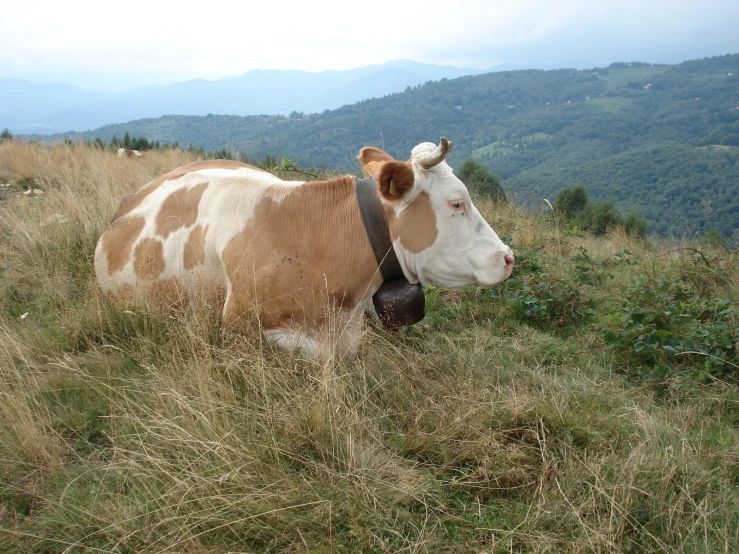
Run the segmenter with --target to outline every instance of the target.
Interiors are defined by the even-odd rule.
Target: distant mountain
[[[119,93],[90,91],[59,84],[40,85],[14,79],[0,79],[0,128],[8,127],[12,132],[48,134],[74,130],[81,131],[108,124],[172,114],[189,115],[224,114],[245,116],[259,114],[286,115],[294,111],[308,113],[319,112],[370,98],[377,98],[431,81],[480,73],[474,69],[435,65],[400,60],[346,71],[327,71],[316,73],[302,71],[254,70],[240,76],[211,81],[198,79],[165,86],[140,87]]]
[[[266,155],[285,156],[305,166],[325,166],[358,172],[356,153],[364,145],[379,146],[403,160],[416,143],[446,136],[455,142],[450,158],[453,167],[467,157],[475,157],[503,177],[506,188],[522,201],[542,209],[564,186],[584,184],[594,201],[613,197],[621,211],[638,210],[647,218],[651,230],[661,233],[701,233],[714,227],[729,236],[739,231],[739,53],[672,65],[621,63],[589,70],[532,70],[499,72],[432,82],[381,98],[364,101],[319,114],[284,116],[171,116],[106,126],[74,137],[89,139],[99,136],[105,141],[128,132],[134,136],[215,150],[228,147],[259,161]]]
[[[23,80],[6,78],[0,80],[0,128],[8,128],[15,133],[51,133],[63,130],[52,123],[54,114],[88,105],[94,105],[114,99],[115,94],[110,92],[91,91],[68,85],[56,83],[42,84],[35,84]]]

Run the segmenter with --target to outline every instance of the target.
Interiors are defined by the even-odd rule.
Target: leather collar
[[[392,245],[390,234],[382,205],[377,193],[377,185],[374,177],[360,179],[356,179],[356,192],[360,211],[366,232],[374,253],[384,281],[397,277],[405,277],[398,259]]]

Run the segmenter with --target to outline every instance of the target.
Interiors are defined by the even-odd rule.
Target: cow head
[[[445,159],[452,143],[442,138],[438,147],[432,143],[423,143],[413,148],[410,161],[404,162],[397,161],[384,151],[370,147],[363,148],[358,157],[366,173],[376,179],[397,255],[409,281],[448,287],[458,287],[472,284],[491,287],[507,279],[512,272],[514,260],[510,247],[504,244],[474,206],[466,187],[455,175]]]

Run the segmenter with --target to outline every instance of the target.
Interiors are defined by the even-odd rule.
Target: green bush
[[[646,238],[647,230],[647,220],[637,213],[632,211],[628,215],[623,224],[624,228],[628,235],[638,238]]]
[[[725,237],[718,230],[714,229],[709,229],[704,233],[703,240],[704,243],[710,246],[719,248],[727,252],[731,252],[731,248],[728,243]]]
[[[481,196],[485,196],[497,201],[506,201],[507,197],[499,178],[490,172],[484,165],[472,158],[467,158],[459,167],[455,172],[458,178],[463,181],[472,195]]]
[[[566,222],[573,219],[577,213],[584,209],[589,202],[588,195],[585,189],[581,184],[575,187],[566,187],[559,192],[554,203],[554,208],[559,216],[563,218]]]
[[[614,276],[611,270],[617,266],[622,265],[636,266],[640,257],[627,249],[618,252],[614,255],[614,259],[596,260],[592,259],[588,253],[587,247],[580,247],[578,253],[572,258],[574,263],[571,267],[576,280],[580,283],[596,287],[602,286],[607,279],[613,279]]]
[[[673,371],[684,371],[697,372],[698,378],[705,379],[709,375],[739,377],[739,314],[727,298],[712,296],[707,298],[687,278],[653,280],[641,275],[630,285],[619,315],[620,323],[617,328],[605,334],[606,342],[623,353],[631,353],[639,378],[662,378]]]
[[[613,199],[609,199],[601,203],[596,203],[590,202],[581,210],[577,212],[573,222],[587,232],[595,236],[604,236],[622,222],[622,218],[619,210],[615,208],[615,203]]]
[[[579,232],[586,232],[596,236],[603,236],[621,224],[629,235],[641,238],[646,238],[647,226],[646,220],[635,212],[630,212],[625,221],[619,210],[615,208],[615,201],[611,198],[601,203],[590,202],[585,186],[580,185],[573,187],[566,187],[560,190],[553,204],[553,208],[557,216],[564,221],[565,234],[578,236]]]
[[[493,298],[505,299],[509,302],[516,317],[539,328],[552,329],[563,328],[575,324],[591,321],[595,314],[592,308],[592,303],[578,284],[566,279],[560,278],[547,273],[537,252],[517,251],[516,274],[498,287],[489,291],[488,295]]]

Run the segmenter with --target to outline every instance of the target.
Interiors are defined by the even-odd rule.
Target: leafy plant
[[[739,314],[728,299],[719,297],[703,298],[689,283],[682,279],[652,281],[641,275],[630,286],[620,316],[621,324],[616,331],[610,331],[605,334],[605,341],[613,347],[627,352],[631,350],[640,367],[656,369],[658,374],[665,374],[670,366],[707,372],[713,375],[739,375],[739,353]]]
[[[577,284],[565,279],[555,277],[547,273],[539,253],[535,251],[529,252],[524,250],[517,254],[517,262],[515,276],[507,280],[500,286],[488,292],[489,297],[508,300],[519,318],[543,328],[562,328],[569,325],[589,321],[594,315],[591,301]]]
[[[614,259],[594,260],[588,253],[588,249],[581,246],[578,253],[573,258],[574,263],[573,268],[576,278],[581,283],[599,287],[603,285],[606,279],[613,279],[614,276],[611,270],[615,267],[623,264],[632,265],[638,264],[639,256],[634,254],[627,249],[620,251],[615,254]]]

